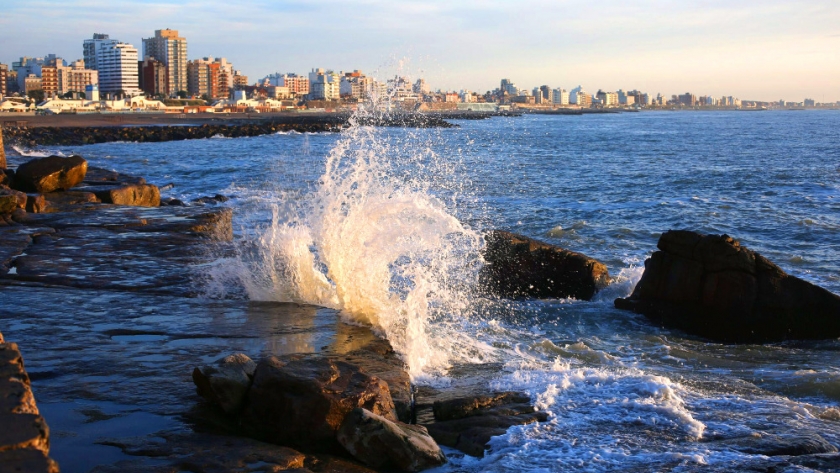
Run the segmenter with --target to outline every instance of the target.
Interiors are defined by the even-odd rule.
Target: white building
[[[312,100],[338,100],[340,97],[340,75],[331,70],[325,71],[320,68],[313,68],[309,74],[310,90],[309,95]]]
[[[136,48],[129,44],[112,39],[99,43],[99,48],[96,52],[96,65],[99,72],[99,91],[106,94],[116,94],[121,93],[130,96],[142,94],[138,83],[138,52]]]
[[[564,89],[560,88],[555,88],[552,93],[552,100],[555,105],[569,105],[570,101],[570,96],[569,92]]]
[[[579,87],[574,88],[570,91],[569,100],[569,104],[578,104],[581,102],[580,97],[586,93],[582,85],[577,86]]]
[[[92,39],[85,39],[83,45],[83,58],[86,69],[97,70],[96,54],[101,44],[109,40],[109,35],[99,33],[95,33]]]

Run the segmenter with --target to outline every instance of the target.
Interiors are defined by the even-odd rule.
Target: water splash
[[[472,289],[480,263],[483,238],[456,218],[452,203],[458,200],[450,194],[446,201],[436,196],[432,184],[437,176],[452,172],[424,141],[429,139],[430,131],[389,130],[358,124],[380,119],[387,109],[377,97],[371,104],[358,113],[327,156],[323,175],[314,189],[272,205],[270,223],[249,231],[241,241],[236,259],[218,265],[212,270],[215,282],[235,279],[251,299],[302,302],[339,309],[348,321],[370,325],[388,339],[396,351],[402,355],[414,379],[441,375],[452,362],[478,361],[490,349],[471,339],[461,325],[467,323]]]

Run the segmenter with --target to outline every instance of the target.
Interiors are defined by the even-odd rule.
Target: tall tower
[[[155,37],[143,39],[143,58],[152,57],[166,64],[168,75],[168,94],[174,94],[180,91],[187,91],[189,87],[187,73],[187,38],[180,37],[177,30],[165,29],[155,31]]]
[[[109,35],[105,34],[95,33],[92,39],[86,39],[83,44],[83,56],[86,69],[97,70],[96,53],[102,43],[109,40]]]

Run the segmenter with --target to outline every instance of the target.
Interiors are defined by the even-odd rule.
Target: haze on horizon
[[[508,78],[524,89],[545,84],[570,89],[580,84],[588,90],[638,89],[653,94],[733,95],[745,100],[775,100],[800,101],[807,97],[822,103],[840,101],[840,3],[835,0],[797,1],[767,0],[707,0],[696,2],[657,0],[587,2],[582,0],[468,1],[303,0],[283,1],[258,0],[239,2],[216,0],[123,0],[104,5],[95,0],[30,0],[26,2],[7,1],[0,16],[0,62],[10,64],[21,56],[42,56],[51,52],[71,61],[82,57],[82,42],[96,31],[134,45],[142,53],[141,38],[153,36],[156,29],[175,28],[188,40],[189,59],[208,56],[225,57],[252,82],[273,72],[307,73],[313,66],[346,71],[357,69],[380,76],[396,72],[407,57],[409,65],[402,70],[413,78],[424,77],[432,88],[485,92],[498,87],[500,78]]]

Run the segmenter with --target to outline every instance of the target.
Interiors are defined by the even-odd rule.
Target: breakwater
[[[185,125],[164,126],[160,125],[140,126],[6,126],[3,131],[8,145],[37,146],[73,146],[121,141],[130,142],[160,142],[219,137],[235,138],[248,137],[287,132],[308,133],[337,132],[349,126],[350,116],[343,114],[304,116],[252,120],[247,122],[234,122],[219,124]],[[405,114],[382,117],[373,117],[363,120],[362,125],[392,127],[435,128],[450,128],[458,126],[448,122],[439,116],[416,114]]]

